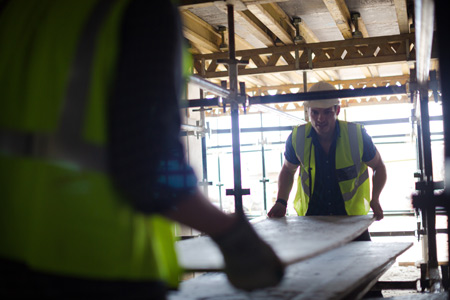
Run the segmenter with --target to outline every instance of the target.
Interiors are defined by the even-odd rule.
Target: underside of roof
[[[339,89],[374,87],[405,84],[409,81],[411,70],[415,68],[414,12],[413,1],[407,0],[277,0],[204,1],[186,0],[181,2],[179,8],[183,19],[184,33],[194,58],[194,73],[217,84],[228,79],[228,66],[222,62],[228,58],[228,23],[227,4],[233,4],[236,57],[244,63],[238,68],[239,82],[245,82],[246,93],[251,96],[302,92],[315,82],[322,81],[330,82]],[[364,100],[376,103],[389,101],[389,98]],[[432,59],[430,70],[437,70],[437,61]],[[405,95],[395,101],[409,101]]]

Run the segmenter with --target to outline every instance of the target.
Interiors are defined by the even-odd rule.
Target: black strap
[[[280,198],[276,200],[276,203],[279,203],[285,206],[286,208],[287,206],[287,201],[283,199]]]

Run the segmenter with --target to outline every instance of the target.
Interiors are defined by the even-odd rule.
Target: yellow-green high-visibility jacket
[[[105,171],[106,119],[105,112],[117,58],[120,23],[129,0],[113,1],[79,0],[74,1],[28,0],[24,1],[9,1],[0,14],[0,79],[1,93],[0,126],[0,257],[27,264],[31,269],[48,273],[89,279],[162,281],[176,287],[180,270],[175,256],[173,226],[169,221],[158,215],[147,216],[135,211],[113,188],[110,176]]]
[[[368,178],[368,169],[366,164],[362,161],[363,151],[362,125],[354,123],[339,121],[340,131],[340,136],[337,137],[336,148],[336,170],[340,175],[338,177],[340,190],[345,203],[345,208],[348,215],[364,215],[368,213],[370,209],[370,186]],[[294,202],[294,207],[300,217],[306,215],[310,198],[314,191],[315,176],[316,172],[315,155],[315,147],[310,136],[312,126],[310,122],[306,124],[295,127],[292,133],[292,142],[296,155],[300,162],[300,166],[297,191]]]

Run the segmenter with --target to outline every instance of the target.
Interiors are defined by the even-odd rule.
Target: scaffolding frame
[[[228,65],[230,88],[226,90],[226,84],[218,86],[196,75],[191,82],[219,96],[211,99],[189,100],[186,107],[223,106],[224,111],[228,105],[231,111],[234,182],[234,189],[227,190],[227,194],[235,197],[235,213],[243,213],[242,196],[249,194],[249,190],[242,188],[241,174],[240,151],[239,105],[244,106],[244,112],[247,105],[320,100],[324,99],[403,94],[410,93],[412,102],[415,106],[415,122],[417,130],[418,170],[417,193],[412,197],[414,207],[422,219],[423,229],[421,233],[426,245],[426,251],[425,262],[422,266],[422,276],[421,281],[422,287],[432,292],[438,292],[443,289],[448,290],[449,286],[449,277],[448,266],[442,268],[442,279],[439,273],[437,256],[436,233],[436,207],[444,208],[450,221],[450,188],[450,131],[450,85],[444,83],[450,82],[450,60],[447,56],[439,55],[449,48],[449,40],[446,36],[445,29],[450,28],[449,19],[445,14],[445,0],[414,0],[415,14],[416,67],[411,74],[411,81],[409,87],[405,85],[362,89],[327,91],[268,96],[247,97],[245,91],[245,86],[238,83],[238,65],[248,63],[236,60],[236,54],[234,36],[234,8],[232,4],[227,2],[229,45],[229,59],[221,61]],[[431,88],[437,96],[438,86],[442,94],[443,119],[444,125],[445,169],[443,193],[435,191],[443,186],[433,180],[433,172],[431,147],[430,118],[428,110],[428,92]],[[430,81],[430,66],[435,20],[437,26],[436,35],[440,70],[437,78],[432,72]],[[447,235],[449,230],[450,222],[447,226]],[[450,237],[449,240],[449,254],[450,258]]]

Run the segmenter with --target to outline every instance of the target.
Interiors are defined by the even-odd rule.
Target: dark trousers
[[[166,299],[166,288],[161,282],[139,281],[109,280],[95,280],[69,277],[43,273],[30,270],[26,265],[8,260],[0,258],[0,299],[92,299],[150,299],[161,300]]]
[[[383,296],[381,291],[368,291],[364,296],[363,298],[382,298]],[[367,229],[366,231],[362,233],[359,237],[356,238],[352,241],[371,241],[370,233]]]
[[[366,231],[362,233],[359,237],[356,238],[352,241],[371,241],[371,239],[370,234],[368,230],[366,230]]]

